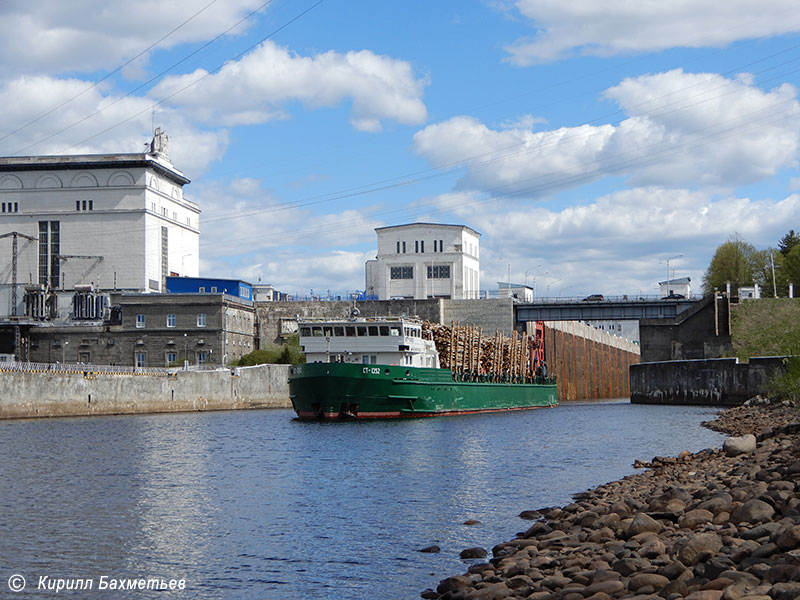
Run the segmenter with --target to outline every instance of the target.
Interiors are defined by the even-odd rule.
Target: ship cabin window
[[[356,328],[353,326],[349,326],[345,327],[346,336],[349,337],[355,337],[356,335]]]
[[[343,337],[344,335],[344,327],[340,326],[337,326],[333,328],[334,332],[334,336],[339,337]]]
[[[325,326],[327,327],[323,327],[323,333],[325,337],[333,337],[333,328],[329,326]]]
[[[401,329],[399,325],[397,326],[391,326],[390,329],[390,335],[393,336],[400,336],[401,334]]]
[[[377,355],[362,355],[362,363],[365,364],[376,364],[377,362]]]
[[[372,336],[377,336],[379,335],[378,328],[377,326],[369,326],[368,331],[369,329],[369,335]]]
[[[300,335],[303,337],[310,337],[311,335],[311,328],[309,327],[301,327],[300,331]]]
[[[383,336],[388,336],[389,334],[389,327],[387,326],[381,326],[379,327],[380,335]]]
[[[316,326],[312,327],[312,336],[315,337],[322,337],[323,335],[322,328],[319,326]]]
[[[359,337],[365,337],[368,335],[368,331],[366,326],[358,326],[357,328],[357,332]]]

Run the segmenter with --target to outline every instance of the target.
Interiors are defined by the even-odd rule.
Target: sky
[[[288,294],[338,294],[365,289],[364,262],[376,256],[376,227],[421,222],[467,225],[481,234],[481,289],[497,292],[498,281],[534,285],[537,298],[658,293],[658,281],[689,276],[695,293],[717,247],[735,235],[761,249],[772,247],[791,229],[800,230],[800,98],[800,4],[793,0],[570,0],[370,0],[71,0],[2,0],[0,8],[0,156],[141,152],[157,126],[170,136],[170,159],[192,182],[183,190],[200,208],[200,275],[269,283]]]

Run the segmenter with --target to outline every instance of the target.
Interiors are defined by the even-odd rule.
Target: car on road
[[[665,299],[685,299],[685,296],[681,294],[672,293],[662,298]]]
[[[592,294],[583,299],[582,302],[597,302],[604,301],[604,296],[601,294]]]

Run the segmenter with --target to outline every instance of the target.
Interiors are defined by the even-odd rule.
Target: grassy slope
[[[732,306],[731,316],[732,340],[735,356],[742,360],[757,356],[776,356],[792,354],[800,354],[800,299],[774,298],[752,301],[744,301],[737,305]]]

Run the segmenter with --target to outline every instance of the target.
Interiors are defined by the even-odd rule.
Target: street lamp
[[[549,282],[547,286],[547,292],[546,292],[548,299],[549,297],[549,290],[551,285],[560,281],[562,280],[560,278]]]
[[[571,285],[569,286],[567,286],[559,290],[559,299],[561,296],[563,291],[564,291],[573,287],[575,286]]]
[[[68,343],[67,341],[64,341],[62,345],[62,364],[66,363],[65,362],[65,353],[66,347]]]
[[[666,259],[667,280],[666,281],[667,286],[666,289],[666,296],[669,296],[671,292],[670,291],[670,280],[669,265],[669,261],[676,258],[682,257],[684,255],[676,255]]]
[[[525,271],[525,284],[527,287],[527,282],[528,274],[529,272],[539,268],[543,265],[537,265],[534,267],[530,268]],[[535,282],[535,278],[534,276],[534,280]]]
[[[187,333],[184,333],[185,344],[184,363],[184,370],[188,370],[188,337]]]

